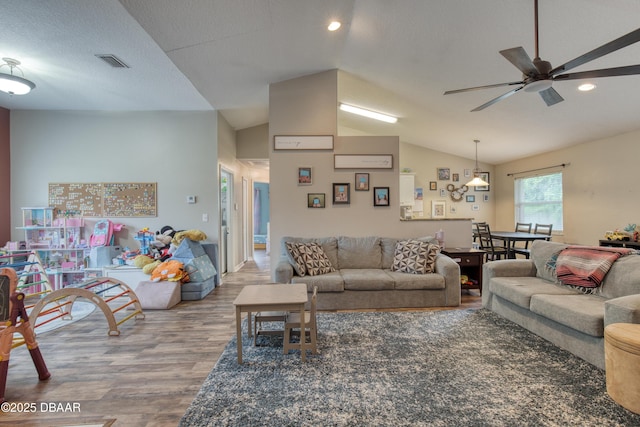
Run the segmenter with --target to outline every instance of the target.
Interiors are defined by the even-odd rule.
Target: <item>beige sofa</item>
[[[520,325],[560,347],[569,351],[604,370],[604,327],[614,323],[640,323],[640,255],[627,255],[615,261],[599,286],[587,294],[577,288],[561,284],[557,277],[554,260],[567,245],[545,241],[536,241],[532,244],[530,259],[504,260],[485,263],[483,267],[483,285],[482,300],[483,306]]]
[[[396,245],[402,239],[372,236],[366,237],[354,237],[340,236],[317,238],[283,237],[281,241],[281,256],[275,270],[275,283],[305,283],[310,294],[314,286],[318,286],[317,308],[321,310],[430,307],[439,306],[458,306],[460,302],[460,272],[458,264],[448,257],[438,253],[435,258],[434,273],[414,274],[391,271]],[[313,276],[299,276],[294,268],[294,263],[288,254],[286,242],[304,243],[315,242],[321,246],[335,271]],[[423,239],[433,241],[432,237]]]

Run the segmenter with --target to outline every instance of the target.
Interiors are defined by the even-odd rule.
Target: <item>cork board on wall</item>
[[[87,217],[157,217],[157,183],[49,183],[49,206],[54,207],[56,214],[69,215],[77,215]]]

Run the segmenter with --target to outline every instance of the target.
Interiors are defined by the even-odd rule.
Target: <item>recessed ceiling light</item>
[[[369,110],[351,105],[342,103],[341,102],[339,106],[340,110],[348,112],[366,117],[382,121],[389,123],[396,123],[398,119],[396,117],[381,113]]]
[[[591,83],[586,83],[581,85],[577,88],[581,91],[590,91],[594,89],[595,89],[596,85]]]
[[[327,27],[329,31],[334,31],[338,30],[341,26],[341,22],[337,21],[332,21]]]

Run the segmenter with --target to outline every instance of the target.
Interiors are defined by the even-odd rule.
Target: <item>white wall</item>
[[[603,238],[605,231],[623,227],[630,223],[640,224],[640,188],[638,184],[638,164],[640,157],[640,131],[629,133],[577,145],[564,149],[496,166],[496,224],[498,228],[511,229],[514,225],[514,178],[507,174],[569,163],[567,167],[542,171],[536,173],[563,170],[564,223],[564,232],[560,235],[554,236],[553,240],[577,244],[598,245],[598,240]]]
[[[111,218],[116,222],[126,224],[126,230],[117,234],[117,243],[135,248],[140,246],[133,238],[135,232],[146,226],[155,231],[168,224],[177,229],[198,229],[204,231],[212,241],[218,238],[218,189],[217,120],[216,112],[98,112],[43,111],[25,111],[13,110],[11,114],[11,178],[12,240],[24,240],[24,233],[14,228],[21,225],[21,207],[48,205],[48,182],[157,182],[157,198],[158,216],[154,218]],[[197,195],[197,204],[186,204],[186,195]],[[87,236],[91,234],[94,221],[88,221]],[[202,222],[202,213],[209,214],[209,222]]]

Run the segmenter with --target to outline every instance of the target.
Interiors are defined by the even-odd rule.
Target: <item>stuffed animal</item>
[[[184,268],[184,264],[176,260],[170,260],[161,263],[154,269],[151,275],[151,281],[155,282],[162,281],[172,281],[184,283],[189,281],[189,277]]]
[[[154,259],[146,255],[139,255],[134,258],[133,263],[135,267],[142,269],[147,265],[153,263]]]
[[[172,240],[172,244],[177,247],[178,247],[184,238],[188,238],[194,241],[201,241],[206,239],[207,237],[205,233],[199,230],[192,229],[190,230],[181,231],[176,233]]]
[[[142,267],[142,271],[144,274],[151,275],[157,266],[161,264],[163,262],[160,260],[154,260],[154,261]]]

